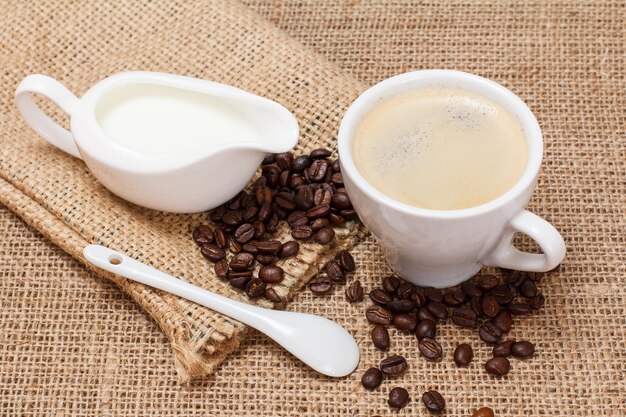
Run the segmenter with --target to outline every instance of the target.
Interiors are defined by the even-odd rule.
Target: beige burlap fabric
[[[77,261],[29,230],[6,210],[0,211],[0,306],[0,414],[17,415],[65,414],[100,415],[382,415],[396,414],[385,405],[387,391],[396,384],[407,388],[413,400],[401,415],[428,415],[417,399],[425,389],[437,388],[447,398],[447,416],[468,416],[478,406],[489,405],[501,416],[623,416],[626,412],[625,382],[626,340],[624,269],[626,262],[625,116],[625,6],[623,2],[501,2],[490,4],[458,2],[250,1],[248,6],[306,45],[301,47],[271,28],[271,33],[301,52],[298,59],[307,59],[302,71],[313,65],[308,46],[352,75],[352,79],[318,57],[313,59],[356,90],[385,77],[409,69],[446,67],[470,71],[496,79],[519,94],[537,113],[546,141],[544,168],[530,208],[557,226],[564,235],[570,253],[558,272],[550,274],[541,285],[548,301],[542,313],[517,320],[511,337],[532,339],[539,349],[533,361],[513,361],[511,374],[497,383],[480,369],[490,350],[478,342],[474,334],[446,325],[439,330],[446,357],[442,363],[428,363],[418,356],[414,338],[393,334],[392,350],[409,358],[410,372],[369,394],[359,386],[360,373],[384,357],[367,342],[369,327],[362,318],[364,305],[347,305],[340,290],[325,298],[313,297],[307,290],[297,295],[289,309],[323,314],[350,328],[363,348],[358,372],[338,381],[318,376],[254,331],[214,376],[182,388],[177,382],[167,341],[156,325],[113,286],[84,269]],[[166,40],[179,43],[186,23],[199,21],[207,16],[173,13],[170,7],[154,6],[154,13],[116,23],[110,34],[147,24],[148,16],[159,15],[159,30],[169,31]],[[377,245],[369,238],[352,250],[359,265],[357,276],[370,289],[387,271]],[[52,34],[41,34],[44,18],[26,32],[45,45],[39,53],[50,54],[49,59],[77,45],[67,37],[65,44]],[[470,341],[477,351],[474,363],[467,369],[456,368],[449,359],[455,342]],[[52,19],[53,11],[43,6],[5,8],[4,21],[13,22],[16,12]],[[1,45],[5,78],[13,70],[7,61],[20,62],[12,51],[20,39],[13,39],[10,46]],[[72,22],[91,19],[105,6],[92,6],[91,13],[61,14]],[[42,209],[39,203],[12,197],[30,213]],[[77,68],[58,67],[55,77],[67,70],[76,75]],[[141,16],[136,4],[122,13]],[[107,58],[122,62],[126,57],[109,52]],[[253,16],[238,6],[232,6],[240,16]],[[38,230],[46,222],[33,214]],[[334,84],[325,91],[339,91],[343,86]],[[286,56],[285,65],[300,65]],[[68,33],[77,29],[65,23]],[[76,61],[93,59],[77,55]],[[23,139],[32,134],[21,129]]]

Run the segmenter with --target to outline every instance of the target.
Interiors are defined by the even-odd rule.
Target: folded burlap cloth
[[[111,194],[91,175],[83,162],[71,157],[47,143],[28,127],[17,112],[13,99],[16,86],[29,73],[43,73],[58,79],[79,96],[99,80],[121,71],[136,70],[162,71],[226,83],[275,100],[290,109],[297,117],[301,131],[298,152],[321,147],[335,150],[338,125],[345,109],[364,87],[236,1],[216,0],[208,2],[124,2],[99,2],[95,7],[85,2],[48,1],[29,5],[16,2],[2,6],[14,12],[0,14],[0,56],[2,67],[1,108],[0,201],[70,254],[83,262],[81,250],[88,243],[103,244],[189,282],[236,299],[250,300],[216,277],[210,264],[201,256],[189,233],[196,225],[208,221],[208,214],[179,215],[153,211],[130,204]],[[151,315],[167,335],[174,351],[176,367],[183,381],[209,374],[238,346],[246,330],[242,324],[187,301],[98,270],[103,277],[114,282]],[[286,279],[275,290],[286,300],[320,269],[323,263],[341,249],[353,246],[363,231],[357,227],[339,229],[335,244],[327,248],[313,243],[303,245],[297,258],[285,261]],[[41,102],[57,121],[67,125],[67,120],[49,103]],[[206,177],[206,192],[210,194],[213,179]],[[270,306],[268,301],[258,301],[259,305]]]

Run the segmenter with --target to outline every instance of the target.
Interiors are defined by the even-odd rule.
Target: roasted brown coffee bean
[[[448,317],[448,310],[446,306],[442,303],[440,302],[434,302],[430,301],[426,306],[431,313],[439,320],[445,321]]]
[[[291,177],[291,172],[286,170],[282,172],[281,173],[279,177],[279,183],[280,187],[285,188],[289,187],[289,181]]]
[[[361,379],[361,383],[365,389],[372,390],[380,386],[383,379],[383,374],[381,370],[375,367],[371,367],[364,373]]]
[[[276,262],[276,257],[273,255],[269,255],[258,253],[259,254],[255,255],[255,260],[262,265],[270,265]]]
[[[347,287],[345,293],[346,299],[351,303],[363,300],[364,291],[359,280],[356,280]]]
[[[334,172],[341,172],[341,168],[339,159],[334,159],[331,164],[331,168],[332,168]]]
[[[482,294],[482,290],[476,286],[476,285],[469,281],[465,282],[461,286],[462,291],[466,294],[468,298],[475,297],[480,297]]]
[[[508,340],[503,342],[497,343],[493,346],[492,353],[493,357],[507,357],[511,355],[511,349],[512,345],[516,342],[513,340]]]
[[[479,317],[483,316],[482,307],[482,298],[483,297],[480,296],[476,297],[472,297],[470,300],[470,307],[475,313],[475,314]]]
[[[282,281],[284,277],[284,272],[282,268],[278,266],[272,265],[268,265],[261,267],[258,273],[260,279],[267,283],[277,283]]]
[[[402,373],[408,368],[408,364],[404,357],[399,355],[392,355],[382,360],[380,364],[380,369],[384,374],[389,375],[397,375]]]
[[[240,243],[246,243],[254,238],[255,230],[251,223],[244,223],[237,228],[234,234],[235,240]]]
[[[491,318],[495,317],[500,311],[500,307],[498,303],[495,298],[490,295],[486,295],[482,297],[481,305],[481,309],[484,315]]]
[[[215,245],[219,247],[220,248],[225,249],[228,245],[229,240],[228,236],[225,231],[221,228],[218,228],[214,230],[214,239]]]
[[[261,239],[264,235],[266,231],[266,229],[264,223],[257,219],[252,222],[252,224],[255,230],[254,235],[254,239]]]
[[[307,240],[311,238],[313,234],[313,231],[310,226],[306,225],[301,225],[303,226],[298,226],[294,227],[291,233],[291,235],[294,239],[301,240]]]
[[[317,205],[308,210],[307,209],[306,216],[310,219],[314,219],[318,218],[323,217],[329,214],[330,208],[328,205]]]
[[[266,224],[266,231],[271,234],[275,234],[277,232],[278,222],[278,217],[276,213],[273,213],[269,220]]]
[[[510,370],[510,363],[508,359],[504,357],[495,357],[488,360],[485,364],[485,368],[488,373],[492,375],[500,377],[506,375]]]
[[[393,314],[390,311],[383,307],[378,305],[374,305],[367,308],[366,313],[366,317],[369,322],[375,324],[379,324],[386,325],[390,324],[393,318]]]
[[[343,187],[344,183],[342,174],[339,172],[332,174],[331,180],[332,184],[338,187]]]
[[[309,168],[305,171],[305,175],[311,183],[312,182],[317,183],[322,182],[325,178],[329,168],[329,162],[323,159],[318,159],[313,161]]]
[[[332,200],[333,195],[331,190],[328,190],[320,189],[315,192],[313,200],[315,205],[317,206],[322,205],[329,206],[329,211]]]
[[[504,279],[505,283],[515,285],[513,286],[518,286],[523,282],[526,277],[526,273],[521,271],[511,270],[505,274],[505,278]]]
[[[254,299],[262,297],[265,293],[266,287],[266,283],[257,278],[251,278],[246,285],[245,291],[248,296],[249,297]]]
[[[222,259],[214,264],[214,270],[216,275],[221,278],[225,278],[227,275],[229,267],[229,263],[226,259]]]
[[[415,308],[413,304],[410,300],[405,300],[402,299],[398,300],[392,300],[388,302],[385,306],[390,310],[396,313],[407,313],[413,311]]]
[[[436,316],[432,314],[428,308],[426,307],[422,307],[417,310],[417,318],[420,320],[430,320],[436,323],[438,320]]]
[[[300,186],[305,184],[305,179],[301,176],[296,175],[292,175],[289,180],[288,186],[292,189],[296,189]],[[302,209],[299,204],[298,201],[298,196],[297,194],[294,198],[294,204],[295,202],[297,208]]]
[[[538,293],[528,301],[528,305],[533,309],[538,309],[542,308],[545,303],[545,298],[543,294],[542,293]]]
[[[425,292],[422,288],[418,287],[415,287],[411,295],[410,299],[416,307],[421,307],[425,305],[426,301],[426,297]]]
[[[246,271],[250,273],[249,274],[243,275],[236,275],[231,277],[233,271],[229,271],[229,281],[230,285],[236,288],[241,289],[245,289],[247,284],[251,279],[252,275],[252,271]],[[234,274],[241,274],[244,272],[238,272]]]
[[[535,351],[535,347],[534,344],[528,341],[519,341],[512,344],[511,348],[511,352],[513,356],[520,358],[527,358],[532,357]]]
[[[345,276],[338,263],[334,261],[329,261],[325,266],[325,270],[329,278],[335,282],[342,282],[345,280]]]
[[[353,209],[343,209],[345,210],[340,210],[339,214],[345,219],[348,221],[354,220],[358,219],[358,217],[355,210]]]
[[[427,288],[425,289],[426,293],[426,297],[430,300],[436,302],[442,302],[443,300],[443,293],[440,289],[436,288]]]
[[[258,242],[255,245],[259,253],[263,254],[276,255],[281,250],[282,246],[281,242],[276,240],[272,240],[268,241]]]
[[[387,328],[382,325],[375,325],[372,330],[370,334],[373,343],[375,347],[379,349],[384,351],[388,349],[390,345],[390,339],[389,334]]]
[[[270,287],[266,287],[265,293],[264,294],[264,298],[274,303],[278,303],[282,301],[281,297],[278,295],[274,289]]]
[[[283,152],[285,153],[280,153],[275,155],[275,164],[282,170],[286,170],[290,169],[292,161],[293,161],[293,154],[290,152]]]
[[[312,150],[309,156],[313,159],[322,159],[327,158],[332,154],[329,150],[321,148],[320,148]]]
[[[254,255],[249,253],[243,252],[234,256],[230,262],[229,265],[230,268],[235,271],[242,271],[249,270],[254,264]]]
[[[507,311],[501,311],[496,317],[491,320],[501,331],[506,333],[511,329],[513,322],[511,314]]]
[[[221,205],[210,212],[209,217],[212,221],[216,223],[221,222],[221,218],[224,214],[226,211],[225,205]]]
[[[449,306],[456,307],[462,305],[466,300],[466,296],[462,291],[457,289],[447,291],[444,295],[444,303]]]
[[[297,173],[301,173],[311,165],[312,161],[311,157],[308,155],[302,155],[297,157],[292,161],[291,165],[291,169],[292,171]]]
[[[425,392],[422,396],[422,400],[425,406],[429,412],[434,413],[438,413],[444,410],[445,406],[445,401],[439,392],[434,390],[429,390],[431,391]]]
[[[456,325],[464,327],[472,327],[476,325],[478,317],[475,312],[471,309],[467,308],[458,308],[453,311],[451,318]]]
[[[530,279],[527,279],[523,281],[519,287],[519,291],[521,296],[527,298],[531,298],[537,295],[538,291],[537,286],[534,281]]]
[[[204,244],[201,249],[201,254],[207,259],[213,262],[219,261],[225,258],[226,254],[224,250],[216,245],[212,244]]]
[[[487,291],[490,290],[494,289],[496,287],[500,284],[500,279],[496,276],[491,274],[487,274],[479,277],[476,281],[476,285],[483,290]]]
[[[235,240],[230,240],[228,248],[228,250],[234,254],[236,254],[240,253],[242,248],[242,244],[241,244]]]
[[[299,243],[295,241],[290,241],[283,243],[278,255],[279,258],[285,258],[290,257],[296,255],[299,251]]]
[[[201,246],[208,243],[212,243],[214,239],[213,232],[210,226],[204,225],[200,225],[195,228],[192,234],[192,237],[195,243]]]
[[[325,227],[329,227],[330,223],[328,219],[326,218],[319,218],[312,221],[310,225],[313,231],[316,232]]]
[[[335,259],[339,264],[341,268],[344,272],[352,272],[356,269],[356,265],[353,257],[347,250],[342,250],[336,255]]]
[[[401,387],[395,387],[389,392],[389,396],[387,402],[390,407],[400,409],[404,407],[408,404],[409,400],[409,395],[407,390]]]
[[[256,245],[259,243],[255,241],[251,241],[242,245],[242,251],[255,255],[259,253]]]
[[[222,217],[222,222],[226,225],[235,227],[242,223],[243,221],[242,213],[234,211],[230,211],[223,215]]]
[[[345,226],[346,222],[344,218],[337,214],[331,212],[328,216],[328,218],[333,225],[342,227]]]
[[[533,311],[532,310],[530,306],[526,304],[516,303],[512,303],[507,306],[508,311],[512,314],[515,315],[525,315],[529,314]]]
[[[287,221],[290,227],[294,228],[298,226],[306,225],[309,223],[309,219],[306,216],[306,212],[298,210],[293,212],[287,217]]]
[[[479,335],[482,340],[488,343],[495,343],[501,338],[502,332],[494,323],[489,322],[482,325],[479,330]]]
[[[351,207],[351,202],[347,193],[339,192],[338,192],[333,195],[331,202],[331,205],[336,208],[340,210],[347,209]]]
[[[261,205],[257,216],[260,221],[264,222],[268,222],[272,216],[273,212],[272,208],[272,204],[270,202],[266,202]]]
[[[396,314],[393,319],[393,323],[396,328],[401,331],[412,332],[414,331],[417,325],[418,321],[416,317],[412,315],[406,314]]]
[[[285,192],[281,192],[279,193],[278,193],[275,199],[276,204],[281,208],[285,210],[290,211],[295,209],[295,198],[293,194]]]
[[[467,366],[472,360],[474,355],[472,347],[466,343],[462,343],[457,346],[454,352],[454,361],[456,365],[460,367],[463,366]]]
[[[425,338],[429,338],[434,339],[436,335],[436,326],[435,322],[431,320],[426,319],[424,320],[420,320],[417,325],[415,330],[415,334],[418,340],[424,339]]]
[[[371,291],[370,291],[369,295],[370,299],[376,303],[381,305],[385,305],[392,300],[391,296],[385,291],[381,289],[375,289]]]
[[[244,221],[249,222],[253,221],[256,217],[258,213],[258,207],[253,205],[245,209],[242,215],[244,220]]]
[[[306,191],[305,194],[299,194],[295,196],[294,201],[297,209],[306,211],[307,210],[308,210],[314,206],[314,203],[311,195],[310,197]],[[302,188],[305,189],[307,188]]]
[[[471,417],[495,417],[494,413],[492,409],[488,407],[483,407],[481,408],[480,408],[475,411],[474,412]]]
[[[407,282],[404,282],[397,288],[396,293],[399,299],[409,300],[415,288],[416,287],[412,284]]]
[[[322,244],[327,244],[331,241],[332,241],[335,235],[334,229],[330,227],[324,227],[317,231],[317,232],[314,237],[314,239],[317,243]]]
[[[504,305],[511,303],[513,301],[514,295],[513,293],[507,285],[500,285],[495,288],[489,292],[489,295],[495,299],[499,304]]]
[[[275,154],[271,153],[267,153],[269,154],[266,154],[261,164],[262,165],[268,165],[274,163],[275,158]]]
[[[389,276],[382,279],[382,286],[384,290],[388,292],[391,295],[395,294],[397,288],[401,285],[402,281],[402,280],[397,277],[393,276]]]
[[[313,293],[318,294],[325,294],[329,292],[333,287],[333,283],[331,279],[326,276],[319,276],[312,279],[309,283],[309,288]]]
[[[425,357],[430,360],[439,361],[442,357],[442,347],[435,339],[426,337],[420,340],[418,346],[420,353]]]

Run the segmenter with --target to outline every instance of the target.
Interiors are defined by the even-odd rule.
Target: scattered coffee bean
[[[447,308],[443,303],[439,302],[431,302],[427,304],[427,306],[428,310],[438,319],[443,321],[447,319],[448,317],[448,312]]]
[[[477,317],[481,317],[483,316],[482,305],[482,296],[475,296],[477,297],[472,297],[470,300],[470,307],[475,313]]]
[[[235,240],[240,243],[246,243],[254,238],[255,230],[253,225],[249,223],[244,223],[237,228],[234,234]]]
[[[506,341],[498,343],[497,343],[493,346],[492,353],[494,357],[507,357],[511,355],[511,349],[512,345],[516,342],[513,340],[506,340]]]
[[[535,347],[534,344],[528,341],[520,341],[512,344],[511,349],[511,354],[518,358],[527,358],[532,357],[535,351]]]
[[[442,348],[440,344],[435,340],[431,338],[426,337],[419,341],[418,348],[421,354],[425,357],[430,360],[436,361],[441,360],[442,356]]]
[[[387,276],[389,277],[385,277],[382,281],[382,286],[384,290],[385,291],[389,294],[395,294],[396,290],[400,286],[402,282],[398,277],[392,276]]]
[[[386,327],[382,325],[375,325],[372,330],[370,334],[373,343],[375,347],[379,349],[384,351],[388,349],[390,345],[390,339],[388,331]]]
[[[426,319],[419,321],[416,327],[415,334],[418,340],[424,339],[425,338],[429,338],[434,339],[436,335],[436,326],[435,322],[431,320]]]
[[[371,367],[362,375],[361,382],[364,388],[370,390],[375,389],[381,385],[383,378],[383,374],[381,370],[375,367]]]
[[[401,299],[405,300],[409,300],[415,288],[413,284],[406,282],[404,283],[403,283],[398,287],[396,291],[396,295]]]
[[[498,286],[500,283],[500,279],[496,276],[491,274],[487,274],[479,277],[476,281],[476,285],[481,289],[486,291],[491,290]]]
[[[214,271],[217,276],[221,278],[225,278],[227,275],[229,267],[229,263],[226,259],[222,259],[214,264]]]
[[[407,313],[413,311],[415,308],[413,303],[409,300],[400,299],[398,300],[392,300],[386,303],[386,307],[390,310],[396,313]]]
[[[425,406],[429,412],[434,413],[438,413],[444,410],[445,406],[445,400],[439,392],[434,390],[426,391],[422,396],[422,400]]]
[[[343,250],[336,255],[335,259],[339,264],[341,268],[344,272],[352,272],[356,270],[356,265],[353,257],[347,250]]]
[[[501,311],[496,317],[491,320],[502,332],[506,333],[511,329],[513,322],[511,314],[507,311]]]
[[[248,275],[236,275],[231,273],[234,271],[229,271],[228,278],[229,276],[229,281],[230,285],[236,288],[241,289],[245,289],[247,284],[250,280],[252,275],[251,271],[244,271],[246,272],[250,272],[250,274]],[[241,273],[236,273],[239,274],[243,274]]]
[[[472,347],[466,343],[462,343],[464,344],[459,344],[456,348],[454,352],[454,361],[457,366],[467,366],[472,360],[474,355]]]
[[[259,253],[269,255],[275,255],[281,251],[282,247],[281,241],[273,240],[268,241],[258,242],[255,245]]]
[[[500,312],[500,307],[498,303],[494,297],[490,295],[485,295],[481,301],[481,309],[485,316],[493,318]]]
[[[225,258],[226,254],[224,250],[216,245],[212,244],[204,244],[201,249],[201,254],[207,259],[213,262],[217,262]]]
[[[386,325],[390,324],[393,318],[393,314],[385,308],[379,305],[374,305],[367,308],[366,313],[366,317],[369,322],[373,324],[379,324]]]
[[[469,298],[474,297],[478,297],[482,296],[482,290],[476,286],[476,285],[469,281],[467,281],[460,286],[462,290]]]
[[[424,306],[426,302],[426,298],[425,291],[421,288],[417,287],[419,288],[415,288],[411,295],[410,299],[417,308]]]
[[[512,303],[507,306],[508,311],[512,314],[515,315],[525,315],[529,314],[533,311],[532,310],[530,306],[526,304],[516,303]]]
[[[322,227],[321,229],[317,231],[314,238],[317,243],[322,244],[326,244],[328,243],[334,238],[335,234],[334,229],[330,227]]]
[[[426,293],[426,297],[430,300],[434,302],[442,302],[443,300],[443,294],[441,290],[437,288],[427,288],[425,289]]]
[[[323,159],[328,157],[332,154],[329,150],[321,148],[319,148],[312,151],[311,150],[310,157],[313,159]]]
[[[476,325],[478,318],[476,313],[472,309],[466,308],[458,308],[453,311],[451,318],[454,323],[459,326],[466,327],[472,327]]]
[[[282,301],[281,297],[279,296],[273,288],[267,287],[264,294],[264,298],[274,303],[278,303]]]
[[[387,401],[389,406],[395,408],[399,409],[404,407],[409,401],[409,395],[407,390],[403,388],[399,387],[394,387],[389,393],[389,397]]]
[[[519,286],[523,281],[526,277],[526,273],[521,271],[511,270],[505,274],[505,280],[504,278],[505,283],[514,285],[515,286]]]
[[[345,276],[338,263],[334,261],[329,261],[325,266],[325,270],[329,278],[335,282],[342,282],[345,280]]]
[[[255,260],[262,265],[270,265],[276,262],[276,257],[273,255],[268,255],[260,254],[260,253],[255,256]]]
[[[265,293],[266,287],[266,283],[261,280],[257,278],[252,278],[247,282],[246,287],[246,294],[251,298],[258,298],[262,297]]]
[[[444,303],[449,306],[454,307],[460,306],[466,302],[466,296],[461,290],[455,289],[447,291],[444,295]]]
[[[389,375],[397,375],[402,373],[408,368],[408,364],[404,357],[397,355],[392,355],[382,360],[380,364],[380,369],[384,374]]]
[[[309,289],[314,293],[319,295],[328,293],[333,287],[333,283],[331,279],[326,276],[318,276],[310,280],[309,285]]]
[[[267,283],[277,283],[282,281],[284,277],[284,272],[282,268],[274,265],[267,265],[262,267],[261,267],[258,273],[260,279]]]
[[[233,257],[229,264],[230,268],[235,271],[242,271],[249,270],[254,265],[255,258],[251,253],[241,252]]]
[[[388,293],[381,289],[375,289],[371,291],[370,290],[369,296],[372,301],[376,303],[381,305],[385,305],[392,300]]]
[[[474,411],[474,412],[471,417],[495,417],[494,413],[492,409],[488,407],[483,407]]]
[[[520,295],[526,298],[531,298],[537,295],[538,291],[537,286],[534,281],[530,279],[525,279],[519,287],[519,289]]]
[[[501,330],[494,324],[490,322],[483,324],[480,328],[479,333],[480,339],[488,343],[496,343],[500,338],[502,334]]]
[[[330,221],[326,218],[318,218],[313,221],[310,225],[313,231],[317,232],[326,227],[330,227]],[[333,232],[334,234],[334,229]]]
[[[291,234],[294,239],[301,240],[306,240],[310,239],[313,235],[313,231],[311,227],[307,225],[303,225],[301,226],[297,226],[292,229],[292,233]]]
[[[396,328],[401,331],[409,332],[413,332],[417,325],[418,320],[415,316],[408,314],[396,314],[393,319],[393,323]]]
[[[192,234],[192,237],[195,243],[201,246],[208,243],[213,243],[214,238],[213,234],[213,230],[209,226],[205,225],[200,225],[195,228]]]
[[[278,257],[281,258],[287,258],[296,255],[299,251],[299,243],[295,241],[289,241],[285,243],[284,243],[278,253]]]
[[[359,280],[356,280],[346,288],[345,295],[347,300],[352,303],[357,302],[362,300],[364,295],[364,291]]]
[[[485,364],[485,369],[489,374],[500,377],[506,375],[510,370],[510,364],[509,360],[505,357],[495,357],[488,360]]]
[[[513,293],[507,285],[499,285],[499,286],[490,291],[489,295],[495,299],[499,304],[504,305],[511,303],[513,300]]]
[[[542,293],[538,293],[528,301],[528,305],[533,309],[539,309],[543,307],[545,303],[545,298],[543,294]]]

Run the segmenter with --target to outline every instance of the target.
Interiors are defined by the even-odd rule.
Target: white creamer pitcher
[[[129,201],[148,208],[172,212],[187,213],[204,211],[222,204],[242,190],[258,168],[266,153],[286,152],[295,146],[299,133],[296,119],[286,108],[273,101],[227,85],[183,76],[151,72],[124,72],[104,79],[89,89],[80,100],[54,78],[37,74],[26,77],[17,88],[15,98],[18,109],[28,124],[50,143],[85,162],[95,177],[115,194]],[[35,104],[30,93],[38,93],[52,100],[70,117],[70,132],[58,125]]]

